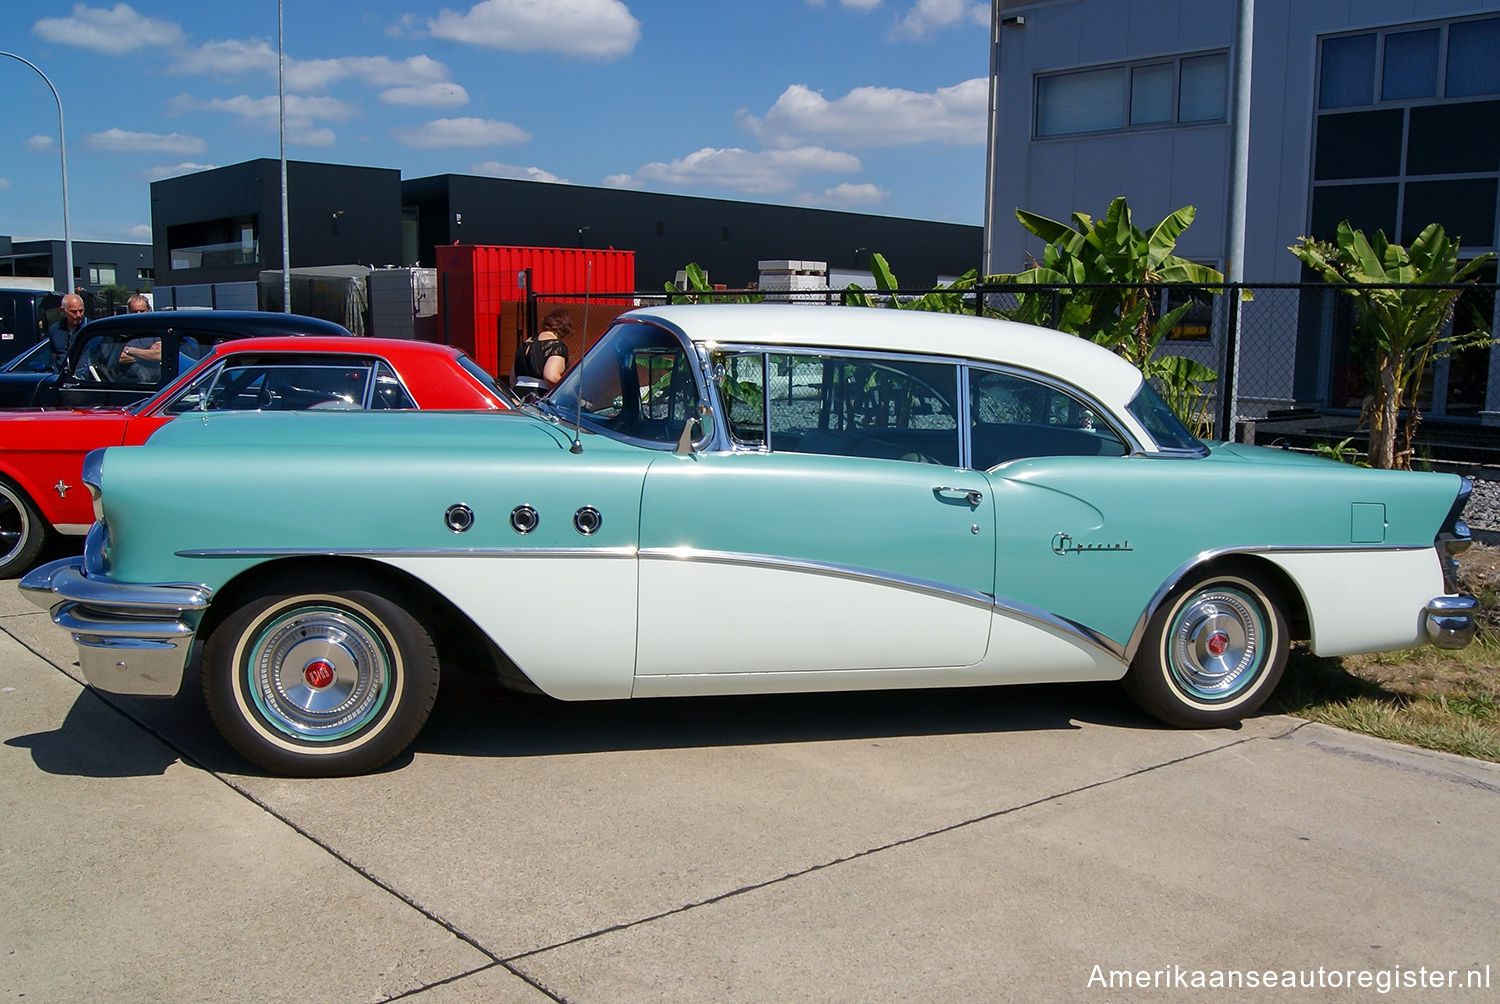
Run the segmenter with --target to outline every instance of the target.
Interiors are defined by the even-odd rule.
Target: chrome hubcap
[[[379,714],[389,687],[392,659],[380,633],[358,616],[348,611],[329,607],[301,607],[274,620],[264,628],[250,654],[248,673],[256,705],[272,726],[289,735],[302,739],[333,740],[356,732]]]
[[[1198,592],[1186,600],[1177,613],[1167,644],[1168,661],[1176,681],[1195,697],[1218,699],[1233,695],[1253,680],[1261,663],[1261,654],[1266,641],[1264,622],[1257,603],[1247,594],[1233,587],[1218,587]]]
[[[18,551],[24,541],[27,519],[19,504],[10,495],[8,491],[0,491],[0,560],[8,559]]]

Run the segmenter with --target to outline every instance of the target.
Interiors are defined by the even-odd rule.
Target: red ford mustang
[[[80,479],[84,455],[97,447],[142,444],[157,428],[179,415],[196,411],[328,409],[501,409],[515,406],[515,398],[461,351],[448,346],[393,339],[301,336],[241,339],[225,343],[153,397],[126,407],[0,412],[0,576],[16,576],[33,564],[50,534],[84,535],[93,520],[92,503]]]

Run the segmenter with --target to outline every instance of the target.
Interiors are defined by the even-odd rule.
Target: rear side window
[[[1054,386],[1014,374],[973,368],[970,372],[970,406],[973,467],[985,470],[1009,461],[1040,456],[1122,456],[1127,452],[1124,444],[1091,406]]]
[[[190,411],[304,410],[311,409],[353,410],[367,408],[416,407],[389,367],[383,368],[389,382],[379,383],[382,364],[353,358],[348,361],[269,362],[261,361],[238,363],[232,361],[201,374],[166,407],[167,413],[178,414]]]

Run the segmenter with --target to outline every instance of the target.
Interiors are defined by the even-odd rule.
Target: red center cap
[[[1225,652],[1228,647],[1229,639],[1226,633],[1220,631],[1216,631],[1211,635],[1207,641],[1207,648],[1210,654],[1214,656],[1220,656]]]
[[[322,659],[311,662],[304,670],[304,677],[307,684],[314,689],[323,689],[333,682],[335,674],[334,667],[328,662]]]

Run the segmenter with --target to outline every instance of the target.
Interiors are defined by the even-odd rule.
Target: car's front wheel
[[[24,491],[7,479],[0,478],[0,578],[14,577],[28,570],[35,562],[46,543],[49,526]]]
[[[1274,690],[1285,668],[1289,645],[1280,592],[1261,576],[1246,568],[1200,577],[1174,590],[1152,615],[1140,647],[1123,683],[1128,694],[1143,710],[1166,723],[1189,728],[1221,727],[1234,724],[1259,708]]]
[[[437,693],[439,670],[433,642],[425,627],[404,609],[399,593],[373,589],[347,574],[282,575],[242,601],[217,624],[203,647],[202,678],[206,702],[222,734],[244,757],[273,773],[294,776],[336,776],[362,773],[383,765],[408,747],[428,717]]]

